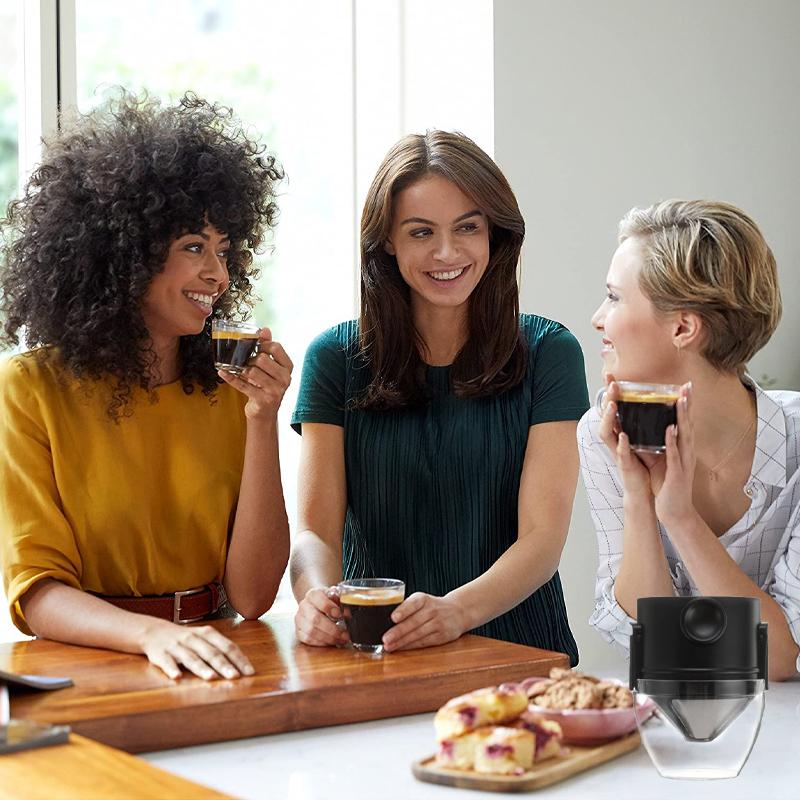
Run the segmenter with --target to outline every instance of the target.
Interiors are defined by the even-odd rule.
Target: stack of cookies
[[[600,709],[629,708],[633,706],[633,695],[627,687],[610,681],[606,681],[575,671],[559,668],[555,668],[550,671],[550,679],[528,679],[519,684],[526,692],[530,702],[539,707],[555,710],[576,709]]]
[[[544,720],[528,709],[528,696],[522,685],[510,684],[497,687],[489,687],[452,699],[436,713],[434,722],[439,747],[436,758],[437,764],[448,768],[496,774],[522,774],[531,768],[533,763],[559,754],[561,750],[561,729],[557,723]]]

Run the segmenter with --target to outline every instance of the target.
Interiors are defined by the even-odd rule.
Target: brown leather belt
[[[226,601],[225,591],[221,584],[215,582],[203,586],[166,595],[148,596],[118,596],[96,595],[100,598],[121,609],[135,613],[144,614],[183,624],[198,621],[216,612]]]

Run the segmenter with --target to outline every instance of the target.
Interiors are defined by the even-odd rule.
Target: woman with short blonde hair
[[[638,597],[684,595],[750,596],[760,599],[762,620],[769,624],[770,678],[780,680],[797,675],[800,664],[800,392],[763,391],[746,372],[747,361],[770,340],[782,313],[775,258],[754,221],[737,207],[721,202],[672,200],[630,211],[620,223],[619,242],[607,276],[607,296],[591,321],[603,337],[603,370],[606,388],[601,408],[588,411],[577,427],[582,471],[597,532],[600,555],[596,587],[596,606],[590,622],[605,639],[627,650]],[[621,393],[617,380],[680,385],[676,424],[665,429],[665,454],[634,451],[617,415]]]
[[[766,345],[780,321],[782,308],[775,258],[754,221],[729,203],[701,201],[664,201],[645,209],[632,208],[619,224],[619,242],[634,237],[641,243],[644,256],[639,280],[641,288],[658,312],[667,313],[681,309],[695,311],[703,321],[705,338],[702,351],[705,358],[720,370],[743,373],[747,362]]]

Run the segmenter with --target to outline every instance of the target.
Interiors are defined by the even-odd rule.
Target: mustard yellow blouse
[[[106,384],[94,384],[88,392],[59,368],[55,358],[43,359],[39,350],[0,362],[0,551],[4,584],[14,625],[29,634],[18,600],[36,582],[49,577],[76,588],[109,595],[141,595],[169,593],[223,578],[228,536],[232,526],[240,484],[245,440],[244,396],[222,384],[212,401],[199,389],[187,396],[178,381],[155,389],[157,401],[151,403],[146,392],[135,389],[132,415],[113,422],[106,413],[110,395]]]

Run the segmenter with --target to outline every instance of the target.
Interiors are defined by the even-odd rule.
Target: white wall
[[[753,375],[770,374],[783,386],[800,388],[800,236],[800,4],[792,0],[672,0],[668,3],[631,0],[495,0],[495,156],[517,193],[529,229],[523,267],[522,308],[561,320],[579,337],[585,352],[590,394],[599,386],[599,345],[588,319],[603,297],[605,272],[615,245],[616,222],[628,208],[672,197],[724,199],[741,206],[758,221],[778,260],[784,303],[784,319],[772,342],[750,365]],[[586,668],[600,668],[617,661],[586,622],[592,603],[596,548],[584,492],[579,488],[571,532],[561,568],[572,623]]]

